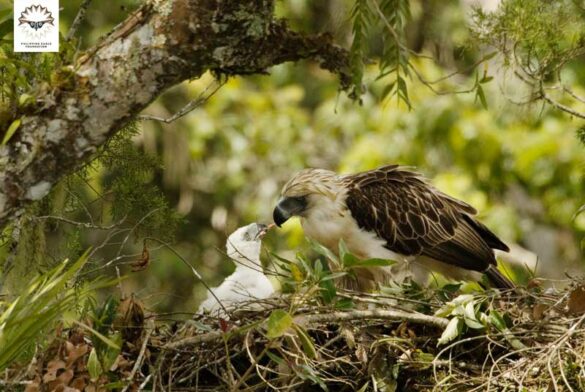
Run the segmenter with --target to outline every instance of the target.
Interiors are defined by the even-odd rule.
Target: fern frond
[[[407,89],[406,78],[410,77],[409,66],[409,54],[406,45],[405,28],[407,23],[411,16],[409,0],[381,0],[379,5],[377,5],[383,23],[382,29],[386,33],[382,35],[383,41],[383,49],[380,61],[380,75],[385,76],[390,74],[394,74],[394,79],[389,85],[390,89],[386,89],[386,94],[396,95],[398,99],[407,104],[410,109],[411,106]]]
[[[350,50],[350,66],[352,77],[353,90],[350,95],[353,99],[359,97],[363,92],[362,82],[364,71],[364,63],[367,56],[369,31],[373,20],[373,13],[368,0],[356,0],[355,4],[351,12],[353,40]]]

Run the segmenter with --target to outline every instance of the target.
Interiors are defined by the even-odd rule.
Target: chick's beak
[[[255,239],[261,239],[266,235],[269,230],[275,226],[273,223],[268,225],[259,223],[257,223],[258,227],[258,232]]]

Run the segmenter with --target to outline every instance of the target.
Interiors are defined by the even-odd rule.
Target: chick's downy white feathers
[[[264,299],[269,297],[275,292],[272,284],[263,272],[260,259],[261,245],[261,240],[267,229],[266,225],[253,223],[238,229],[229,236],[226,245],[227,254],[236,265],[234,273],[227,277],[220,286],[211,289],[215,296],[208,292],[208,298],[199,306],[199,312],[209,312],[224,311],[218,301],[227,309],[236,307],[240,304],[256,299]]]

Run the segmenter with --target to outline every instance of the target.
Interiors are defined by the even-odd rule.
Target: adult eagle
[[[281,197],[273,212],[274,221],[279,227],[293,216],[299,216],[305,234],[335,252],[342,238],[349,251],[360,258],[382,258],[396,260],[398,264],[391,267],[360,268],[356,270],[356,289],[368,290],[388,281],[407,269],[416,272],[434,270],[450,278],[460,280],[480,280],[482,272],[486,274],[493,286],[503,289],[512,289],[514,284],[499,272],[493,249],[509,251],[509,247],[484,225],[475,219],[476,210],[466,203],[441,192],[428,183],[420,174],[396,165],[389,165],[374,170],[348,175],[339,175],[331,171],[320,169],[306,169],[299,172],[284,186]]]

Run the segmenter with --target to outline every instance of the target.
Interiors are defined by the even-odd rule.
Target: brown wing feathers
[[[507,246],[482,224],[471,217],[477,212],[474,208],[437,190],[430,185],[418,174],[393,165],[371,171],[344,177],[344,183],[348,187],[347,206],[361,228],[370,231],[374,231],[387,242],[386,247],[395,252],[406,255],[424,255],[463,268],[478,271],[484,271],[496,263],[492,248],[508,250]],[[495,268],[489,268],[492,275]]]

